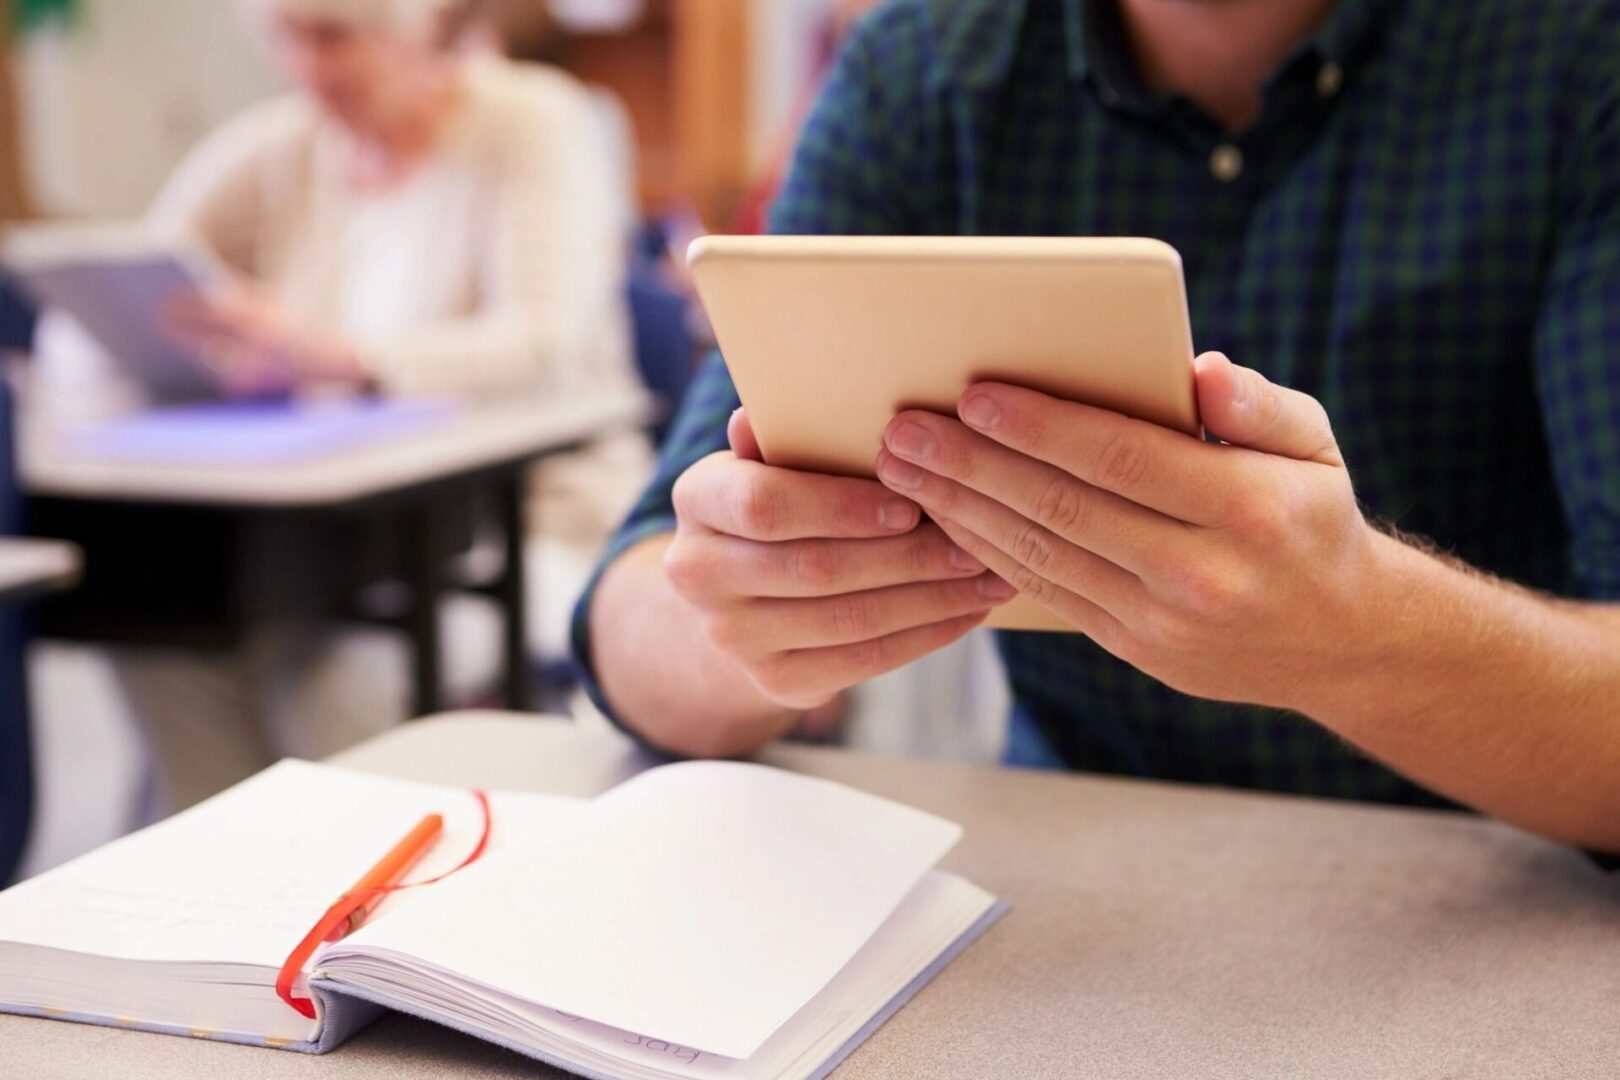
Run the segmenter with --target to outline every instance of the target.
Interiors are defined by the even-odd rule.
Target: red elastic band
[[[481,836],[471,852],[455,867],[435,877],[423,881],[357,890],[347,893],[331,906],[290,954],[280,970],[275,984],[278,996],[291,1007],[307,1018],[314,1019],[317,1013],[312,999],[294,996],[293,989],[296,979],[320,945],[329,940],[337,940],[332,936],[354,912],[379,895],[436,884],[455,874],[481,858],[489,844],[492,822],[488,796],[484,791],[475,789],[471,793],[478,802],[482,819]]]

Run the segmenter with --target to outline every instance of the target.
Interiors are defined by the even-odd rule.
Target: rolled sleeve
[[[574,663],[582,685],[594,705],[618,727],[644,745],[650,745],[613,710],[602,691],[593,660],[590,611],[599,584],[607,569],[630,549],[651,538],[672,532],[677,527],[672,492],[679,477],[698,460],[726,447],[728,418],[740,405],[734,385],[718,353],[713,354],[696,377],[661,453],[655,474],[627,518],[609,542],[573,612],[570,637]]]

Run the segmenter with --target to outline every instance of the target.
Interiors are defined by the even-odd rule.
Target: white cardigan
[[[371,373],[386,392],[404,395],[484,394],[614,388],[634,385],[623,291],[628,217],[587,92],[560,71],[494,60],[470,62],[460,108],[438,147],[399,187],[380,193],[356,193],[346,181],[354,149],[351,138],[304,98],[287,97],[256,107],[229,123],[192,153],[159,196],[148,218],[157,229],[200,237],[232,267],[266,288],[298,316],[359,346]]]

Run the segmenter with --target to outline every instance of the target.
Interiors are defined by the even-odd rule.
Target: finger
[[[1140,601],[1145,591],[1139,578],[1096,554],[1075,545],[999,502],[954,482],[917,468],[881,451],[878,463],[880,477],[919,503],[950,536],[957,525],[982,538],[1029,573],[1023,576],[1054,582],[1118,616]],[[1029,590],[1018,581],[1008,578],[1022,593]],[[984,562],[983,553],[969,549],[970,553]]]
[[[854,644],[977,613],[981,615],[1016,596],[1016,590],[994,575],[983,574],[964,581],[909,584],[836,596],[807,599],[762,599],[749,602],[725,619],[724,639],[715,643],[725,651],[737,656],[764,657],[779,653]]]
[[[1093,601],[1034,573],[1014,560],[988,541],[957,524],[947,522],[941,527],[952,540],[992,568],[992,572],[1015,588],[1061,618],[1107,651],[1116,655],[1125,632],[1121,620]]]
[[[1344,465],[1327,413],[1319,402],[1308,395],[1273,384],[1257,371],[1235,365],[1221,353],[1208,353],[1194,361],[1200,412],[1209,431],[1224,442],[1269,454],[1337,466]]]
[[[835,695],[821,692],[818,688],[829,686],[854,686],[918,660],[958,641],[983,623],[987,613],[978,613],[900,632],[886,637],[850,645],[791,652],[775,659],[757,679],[769,695],[779,700],[792,701],[810,707],[823,704]]]
[[[192,344],[230,336],[230,328],[222,323],[209,312],[204,310],[178,307],[168,307],[159,312],[158,330],[171,340],[183,344]]]
[[[925,412],[905,412],[896,417],[884,434],[887,451],[933,474],[952,480],[1017,512],[1020,516],[1134,574],[1143,575],[1177,555],[1190,541],[1186,524],[1080,481],[1064,470],[1005,447],[954,420]]]
[[[693,541],[671,546],[666,563],[671,579],[688,599],[703,596],[802,598],[838,595],[910,583],[968,578],[984,573],[984,565],[951,542],[935,524],[928,523],[902,536],[865,540],[807,540],[765,543],[705,531]]]
[[[678,516],[714,531],[753,540],[772,542],[813,538],[864,539],[907,533],[920,523],[919,507],[873,481],[801,472],[738,459],[727,450],[707,457],[688,470],[675,485],[674,500]]]
[[[1213,524],[1219,518],[1208,497],[1210,489],[1230,486],[1229,463],[1223,462],[1219,449],[1182,433],[1104,409],[1066,401],[1023,388],[997,383],[978,383],[962,396],[958,411],[963,423],[1005,447],[1055,466],[1097,488],[1173,518],[1196,524]]]
[[[763,454],[749,422],[745,410],[739,407],[732,415],[728,424],[728,438],[732,451],[740,460],[763,461]]]
[[[160,324],[187,324],[216,322],[214,308],[206,296],[194,289],[185,288],[177,290],[166,299],[159,311]]]

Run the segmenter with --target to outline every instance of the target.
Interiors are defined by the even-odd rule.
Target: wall
[[[750,159],[756,169],[774,160],[785,134],[803,106],[806,90],[815,73],[816,51],[821,32],[834,8],[834,0],[752,0],[752,95],[749,123]]]
[[[267,59],[242,20],[237,0],[81,0],[82,14],[70,29],[40,32],[22,47],[18,69],[23,154],[35,207],[41,213],[99,217],[126,217],[141,213],[180,157],[204,134],[245,105],[273,92],[277,84]]]

